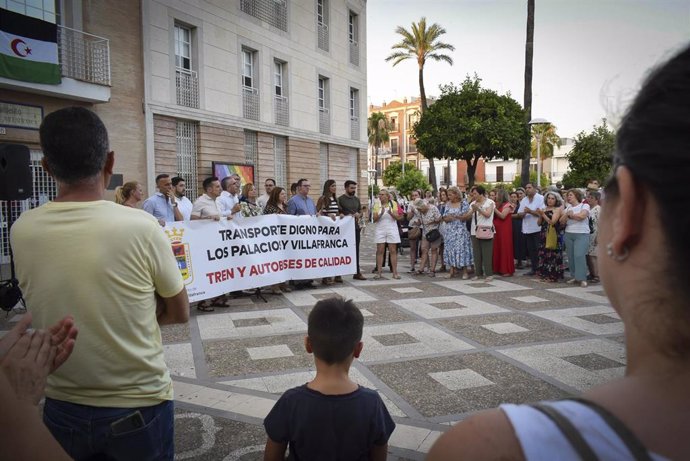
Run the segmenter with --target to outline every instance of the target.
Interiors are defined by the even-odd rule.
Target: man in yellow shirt
[[[140,210],[119,206],[102,198],[113,171],[114,153],[109,148],[106,128],[96,114],[84,108],[72,107],[53,112],[44,119],[40,131],[44,168],[57,180],[59,193],[54,201],[22,214],[12,229],[11,238],[20,285],[37,328],[45,328],[70,313],[80,328],[80,338],[70,360],[47,379],[44,423],[71,458],[81,459],[99,455],[113,459],[174,459],[174,414],[172,382],[165,364],[159,325],[188,322],[190,303],[170,245],[155,218]]]

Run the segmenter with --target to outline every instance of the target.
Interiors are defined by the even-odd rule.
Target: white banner
[[[170,241],[191,301],[196,302],[234,291],[262,287],[289,280],[300,280],[352,274],[356,273],[356,253],[354,220],[350,217],[335,220],[325,217],[274,215],[216,221],[202,220],[169,223],[163,228]]]

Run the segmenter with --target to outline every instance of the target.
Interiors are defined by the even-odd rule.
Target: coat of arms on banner
[[[192,269],[190,248],[188,243],[183,243],[182,240],[185,229],[172,228],[171,230],[166,230],[165,232],[171,243],[172,249],[181,274],[186,285],[191,283],[193,280],[193,273]]]

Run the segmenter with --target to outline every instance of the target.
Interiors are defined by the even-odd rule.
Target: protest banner
[[[167,223],[163,230],[169,238],[191,302],[200,301],[234,291],[267,286],[289,280],[301,280],[352,274],[356,272],[355,226],[351,217],[333,220],[327,217],[276,215],[267,215],[255,217],[236,217],[231,220],[201,220]]]

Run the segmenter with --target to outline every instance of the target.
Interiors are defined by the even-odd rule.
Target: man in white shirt
[[[191,218],[191,213],[193,206],[192,202],[186,197],[186,184],[184,179],[178,176],[172,179],[172,184],[178,208],[182,216],[185,221],[189,221]]]
[[[217,177],[208,177],[203,182],[203,186],[205,193],[197,199],[194,203],[191,215],[191,220],[206,219],[213,219],[217,221],[220,219],[221,214],[217,204],[217,200],[219,197],[221,191],[221,187]]]
[[[521,200],[517,215],[522,218],[522,230],[527,248],[527,252],[531,262],[531,270],[523,275],[532,276],[536,274],[536,269],[538,265],[538,257],[539,237],[541,229],[537,221],[539,216],[537,209],[544,209],[544,200],[542,195],[538,193],[532,182],[525,185],[525,197]]]
[[[221,216],[231,219],[233,214],[239,212],[241,208],[239,204],[239,180],[233,175],[231,175],[222,179],[220,184],[222,191],[217,199],[218,207]]]
[[[261,195],[257,200],[257,205],[263,209],[266,205],[269,199],[272,190],[276,187],[275,180],[271,178],[267,178],[265,181],[265,194]]]

